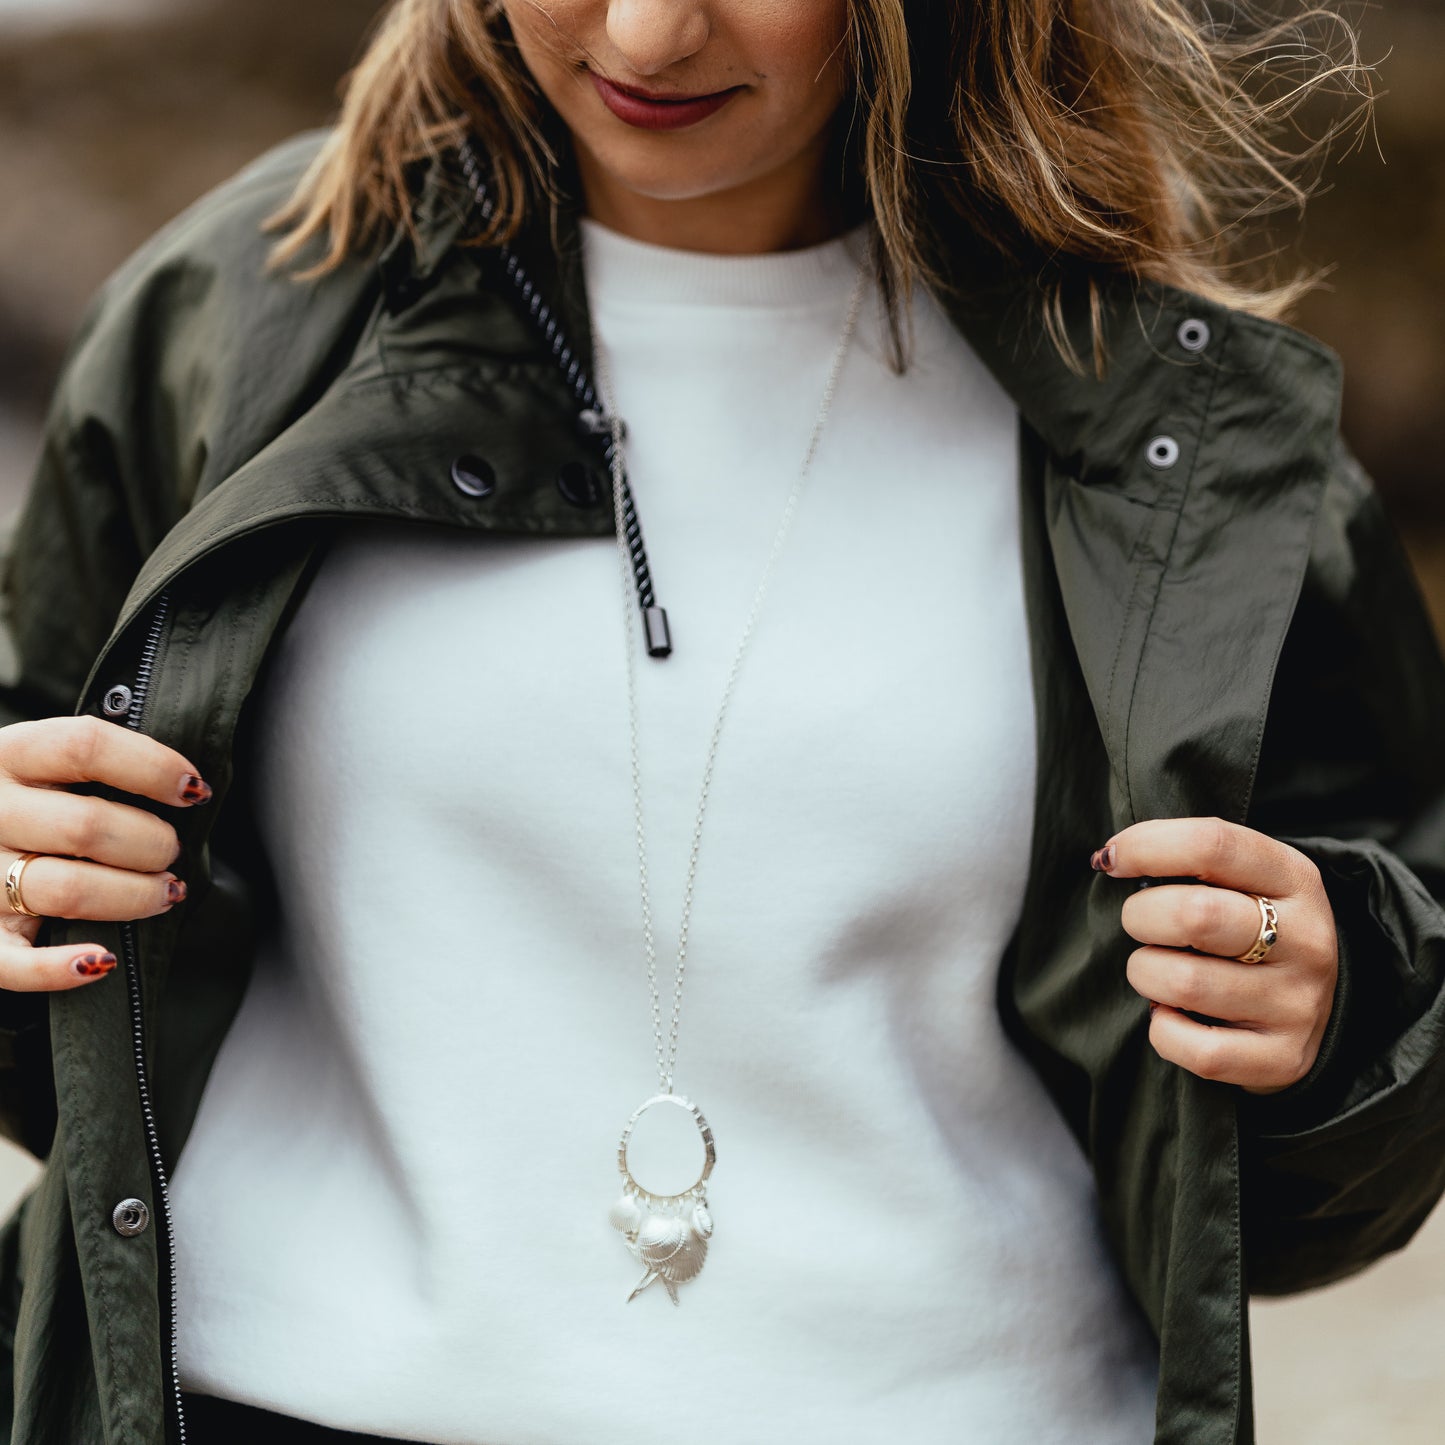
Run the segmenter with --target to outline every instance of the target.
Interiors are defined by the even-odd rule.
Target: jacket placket
[[[1099,386],[1085,427],[1067,437],[1068,397],[1050,420],[1053,444],[1033,438],[1037,491],[1025,484],[1025,575],[1038,709],[1040,771],[1030,880],[1019,930],[1006,955],[1000,983],[1001,1009],[1094,1161],[1105,1227],[1129,1284],[1161,1339],[1156,1445],[1245,1445],[1253,1439],[1236,1087],[1207,1081],[1162,1060],[1148,1043],[1148,1011],[1124,978],[1133,942],[1122,930],[1118,913],[1129,884],[1091,873],[1085,857],[1108,836],[1145,817],[1218,816],[1242,825],[1247,816],[1278,656],[1295,610],[1336,434],[1339,377],[1316,349],[1299,347],[1283,329],[1233,324],[1230,315],[1207,311],[1208,351],[1183,355],[1177,338],[1198,336],[1199,303],[1152,317],[1149,342]],[[1281,397],[1242,391],[1235,377],[1286,374],[1293,388],[1312,366],[1314,416],[1293,404],[1300,432],[1270,437]],[[1131,394],[1150,397],[1148,410],[1127,403]]]

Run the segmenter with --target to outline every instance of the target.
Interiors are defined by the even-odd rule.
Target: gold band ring
[[[1271,899],[1252,893],[1247,895],[1254,898],[1260,909],[1260,923],[1258,935],[1252,945],[1245,953],[1236,956],[1239,962],[1254,963],[1262,960],[1278,939],[1278,921],[1276,908]]]
[[[12,912],[25,917],[38,917],[43,916],[26,907],[21,890],[22,875],[27,864],[38,855],[31,853],[23,853],[15,859],[8,869],[5,880],[5,893]]]

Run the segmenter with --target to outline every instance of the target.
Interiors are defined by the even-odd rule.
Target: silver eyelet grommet
[[[1189,318],[1182,322],[1176,332],[1177,341],[1183,350],[1193,353],[1200,353],[1209,345],[1212,335],[1211,328],[1207,322],[1198,318]]]
[[[488,496],[495,489],[496,481],[495,471],[485,459],[469,454],[455,458],[451,468],[451,479],[457,490],[470,497],[481,498]]]
[[[1180,446],[1172,436],[1162,435],[1154,438],[1149,442],[1146,451],[1146,457],[1150,466],[1158,470],[1167,470],[1176,464],[1180,456]]]
[[[127,1198],[117,1204],[112,1213],[112,1224],[117,1233],[124,1237],[133,1237],[142,1233],[148,1226],[150,1219],[150,1211],[145,1202],[137,1198]]]
[[[105,693],[101,704],[103,713],[108,717],[114,718],[126,715],[131,709],[133,698],[132,690],[124,685],[115,685]]]

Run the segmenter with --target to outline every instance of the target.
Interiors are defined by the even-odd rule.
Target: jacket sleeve
[[[130,432],[86,403],[105,372],[94,347],[105,304],[101,293],[71,346],[47,416],[40,453],[22,510],[7,529],[0,573],[0,725],[73,713],[94,660],[102,648],[142,560],[144,542],[138,531],[138,488],[149,466],[137,453],[137,438],[150,432]],[[49,1049],[48,995],[0,990],[0,1132],[38,1153],[47,1147],[53,1119]],[[161,521],[153,495],[143,509],[153,527]],[[36,942],[45,943],[48,923]]]
[[[85,341],[91,330],[88,322],[74,344],[51,403],[39,455],[25,502],[7,534],[0,584],[0,658],[0,723],[70,714],[143,559],[123,475],[138,468],[115,421],[85,408],[83,393],[93,383]]]
[[[1278,662],[1248,824],[1307,853],[1320,869],[1337,924],[1340,971],[1336,997],[1319,1057],[1304,1080],[1274,1096],[1240,1095],[1242,1222],[1249,1289],[1260,1294],[1288,1294],[1346,1277],[1409,1241],[1445,1190],[1445,661],[1406,554],[1371,482],[1341,444],[1325,492],[1295,617]]]
[[[73,713],[143,562],[180,518],[320,395],[350,354],[375,300],[375,260],[359,254],[322,280],[299,288],[288,275],[267,273],[264,263],[271,244],[260,223],[292,190],[330,132],[327,128],[300,132],[271,149],[176,216],[119,267],[93,299],[66,356],[51,404],[33,482],[0,564],[0,723]],[[53,1119],[47,997],[0,991],[0,1131],[39,1152],[47,1144]],[[325,245],[315,241],[297,264],[318,260]]]

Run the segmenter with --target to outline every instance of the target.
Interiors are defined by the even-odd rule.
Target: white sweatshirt
[[[1035,800],[1034,714],[1018,532],[1017,413],[928,296],[915,300],[913,366],[891,374],[871,292],[722,733],[697,872],[676,1078],[716,1131],[712,1248],[675,1309],[659,1286],[624,1304],[641,1271],[609,1223],[621,1126],[656,1085],[633,826],[617,550],[609,539],[503,538],[392,523],[351,523],[332,546],[263,683],[247,772],[283,911],[220,1055],[174,1178],[182,1384],[341,1428],[451,1445],[878,1445],[1138,1445],[1152,1438],[1157,1351],[1105,1251],[1087,1164],[1037,1077],[1000,1031],[996,968],[1021,910]],[[705,750],[733,652],[813,422],[860,253],[861,233],[794,253],[724,258],[648,246],[584,222],[586,283],[629,433],[627,460],[674,655],[637,658],[646,843],[665,1016]]]

